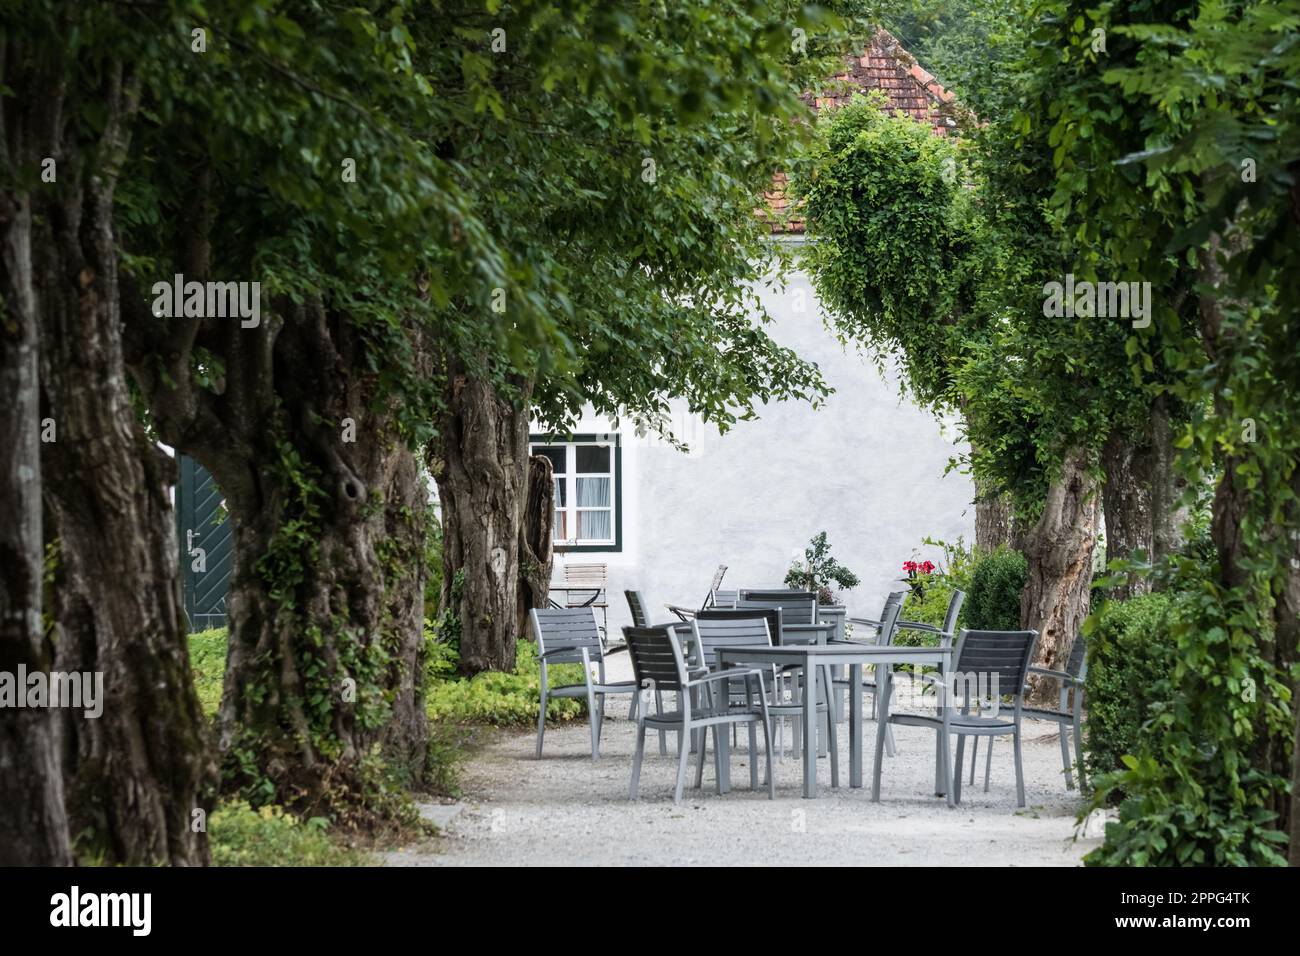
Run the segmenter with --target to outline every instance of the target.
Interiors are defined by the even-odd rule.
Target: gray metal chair
[[[939,689],[936,714],[892,714],[888,720],[892,724],[933,728],[941,742],[943,729],[957,737],[955,773],[949,764],[947,747],[938,747],[938,787],[952,787],[954,802],[960,803],[965,737],[1012,735],[1017,786],[1017,807],[1025,807],[1021,726],[1024,707],[1025,682],[1038,639],[1038,631],[981,631],[961,630],[954,653],[953,682],[956,689],[950,698],[946,688]],[[1005,704],[999,704],[997,717],[970,712],[972,685],[982,677],[987,681],[988,694],[997,698],[1012,696],[1012,713],[1009,718],[1003,715]],[[878,758],[874,771],[877,788],[882,768]],[[923,679],[935,682],[938,675],[925,675]],[[956,697],[964,690],[959,711]],[[882,747],[877,741],[877,755]]]
[[[860,623],[874,628],[874,634],[866,640],[861,640],[856,637],[843,642],[876,646],[891,646],[900,625],[899,621],[904,601],[904,592],[893,592],[887,598],[879,620],[853,619],[855,623]],[[873,712],[878,720],[879,712],[879,701],[875,697],[877,686],[874,674],[874,666],[863,668],[864,675],[856,692],[873,694]],[[878,731],[885,735],[886,752],[892,758],[896,753],[896,744],[890,727],[886,724]],[[834,685],[851,693],[855,692],[848,675],[834,678]]]
[[[588,703],[593,761],[599,757],[599,742],[604,709],[604,697],[610,694],[632,694],[632,712],[637,710],[636,682],[606,682],[605,656],[626,649],[622,647],[607,649],[597,626],[594,610],[590,608],[576,609],[534,609],[530,611],[530,620],[537,648],[540,667],[540,706],[536,752],[537,759],[542,757],[548,698],[586,698]],[[548,666],[562,663],[580,663],[583,667],[585,683],[549,687]],[[592,680],[592,664],[597,666],[598,680]]]
[[[1036,666],[1029,667],[1029,674],[1059,682],[1058,709],[1025,707],[1022,714],[1029,718],[1053,721],[1058,724],[1060,747],[1067,790],[1074,788],[1071,770],[1077,770],[1080,788],[1086,787],[1086,782],[1082,750],[1082,723],[1087,667],[1085,638],[1081,634],[1075,639],[1063,670],[1054,670]],[[989,739],[986,757],[984,791],[989,790],[993,738]],[[972,754],[970,784],[974,783],[978,742],[976,737]],[[1075,759],[1072,767],[1067,736],[1072,734]]]
[[[678,764],[674,803],[680,803],[683,794],[688,757],[688,741],[699,731],[714,728],[716,752],[718,735],[726,725],[762,723],[767,761],[768,796],[774,800],[775,792],[771,766],[772,754],[763,668],[737,669],[692,676],[672,624],[646,628],[626,627],[624,632],[638,686],[647,694],[651,689],[677,692],[678,711],[667,713],[647,714],[644,705],[637,713],[637,740],[629,793],[630,801],[638,798],[640,774],[644,757],[646,729],[669,729],[678,732]],[[738,678],[750,686],[749,700],[742,706],[732,705],[728,688]],[[719,685],[724,692],[715,696],[717,703],[701,705],[701,689]],[[720,794],[730,787],[720,775],[717,783]],[[751,772],[751,780],[756,783],[756,766]],[[705,748],[700,746],[701,758]]]
[[[759,609],[780,607],[783,612],[783,626],[794,625],[809,625],[817,623],[817,592],[773,589],[769,590],[743,589],[738,592],[736,605],[737,609]],[[780,636],[774,638],[780,643]]]
[[[772,635],[779,632],[781,609],[769,609],[758,612],[742,610],[713,612],[708,616],[697,616],[694,622],[693,663],[706,667],[712,672],[718,669],[717,652],[725,647],[773,643]],[[781,675],[778,667],[765,668],[771,692],[767,708],[770,718],[786,717],[801,718],[803,711],[802,703],[785,702],[780,686]],[[828,721],[828,728],[832,786],[839,786],[838,739],[834,721]],[[821,681],[822,699],[817,702],[818,714],[829,714],[831,706],[831,686],[829,680]],[[733,702],[743,689],[733,682],[729,689]],[[756,787],[756,765],[751,758],[751,779]],[[701,751],[697,782],[702,769],[704,756]],[[750,753],[754,751],[753,732],[751,728]],[[777,623],[776,629],[771,628],[773,618]]]
[[[651,623],[648,613],[648,604],[641,592],[632,590],[625,590],[624,594],[628,602],[633,621],[633,626],[640,628],[650,627]],[[659,749],[661,755],[667,755],[666,731],[660,730],[659,735]],[[663,712],[663,700],[661,691],[656,691],[655,699],[657,712]]]
[[[785,589],[740,589],[736,605],[737,610],[764,610],[779,609],[781,613],[780,627],[772,636],[777,645],[814,643],[825,643],[833,638],[835,630],[834,624],[822,624],[819,619],[816,592]],[[823,733],[819,734],[819,753],[824,755],[835,733],[833,709],[824,714]],[[802,710],[791,715],[793,752],[796,757],[801,755],[803,735],[801,731]],[[801,693],[804,683],[801,666],[793,665],[782,670],[782,678]],[[825,667],[823,685],[830,687],[833,675],[830,668]]]
[[[633,622],[633,626],[641,628],[650,626],[646,602],[641,592],[633,590],[625,590],[624,594],[628,603]]]

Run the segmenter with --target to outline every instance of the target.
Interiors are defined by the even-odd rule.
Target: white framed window
[[[621,451],[617,435],[576,435],[565,441],[548,441],[546,437],[534,435],[531,442],[531,453],[549,458],[553,467],[555,486],[553,523],[553,541],[568,550],[619,550],[621,545],[620,499]]]

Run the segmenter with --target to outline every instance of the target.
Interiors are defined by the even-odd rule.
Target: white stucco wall
[[[844,349],[824,326],[808,278],[797,274],[783,290],[765,291],[763,299],[775,322],[768,329],[777,342],[818,364],[835,393],[817,411],[804,403],[777,403],[761,408],[759,420],[739,423],[721,437],[713,427],[686,423],[690,455],[623,430],[623,551],[569,555],[567,561],[608,563],[611,636],[630,621],[623,589],[643,590],[657,620],[671,619],[663,603],[699,606],[718,563],[729,565],[723,588],[780,586],[792,559],[818,531],[827,530],[833,554],[862,579],[862,585],[843,596],[851,612],[876,612],[901,573],[900,564],[916,554],[935,559],[937,549],[921,546],[924,537],[974,539],[973,485],[965,475],[943,472],[954,452],[955,430],[901,398],[897,382],[885,380],[868,358]],[[578,432],[614,432],[609,421],[588,415]],[[557,555],[555,579],[560,580],[565,555]]]

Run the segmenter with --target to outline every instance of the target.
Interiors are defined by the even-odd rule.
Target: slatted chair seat
[[[541,759],[546,725],[547,701],[552,697],[588,699],[592,759],[598,759],[605,696],[627,694],[632,696],[632,717],[637,709],[637,684],[633,681],[610,682],[605,679],[605,657],[626,650],[625,646],[607,648],[597,624],[592,608],[568,609],[531,609],[529,617],[538,651],[540,674],[540,704],[536,752],[537,759]],[[549,687],[549,667],[555,664],[581,664],[585,682]],[[597,668],[598,678],[592,679],[592,665]]]

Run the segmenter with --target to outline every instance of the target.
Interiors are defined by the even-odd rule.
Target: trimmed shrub
[[[1028,562],[1020,552],[1001,547],[977,558],[972,572],[961,626],[973,630],[1000,630],[1013,631],[1019,629],[1021,598],[1028,576]]]
[[[1128,600],[1107,602],[1085,624],[1088,646],[1088,671],[1085,683],[1085,704],[1087,712],[1084,737],[1084,763],[1091,777],[1126,769],[1122,758],[1138,753],[1142,730],[1154,707],[1169,699],[1169,676],[1174,663],[1175,642],[1169,628],[1170,598],[1157,592]]]

